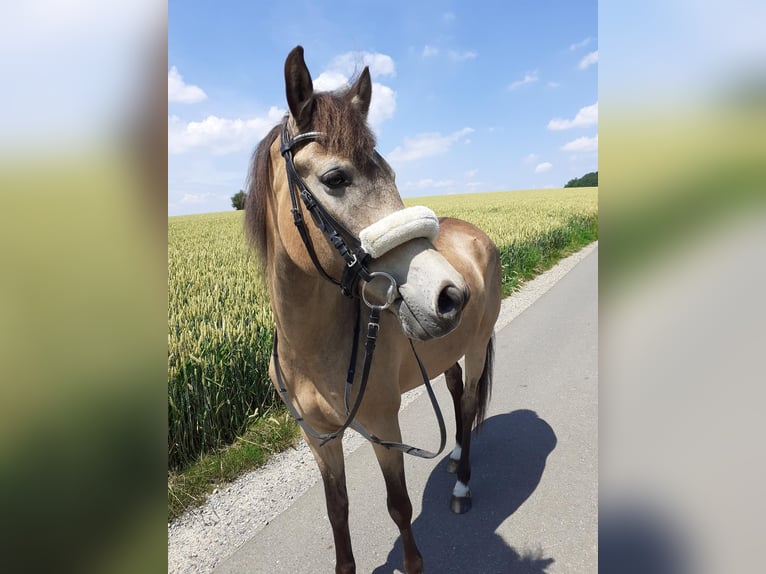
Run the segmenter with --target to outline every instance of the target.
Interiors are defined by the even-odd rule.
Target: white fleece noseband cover
[[[392,213],[363,229],[359,235],[362,248],[374,258],[379,257],[398,246],[412,239],[419,238],[425,238],[433,241],[438,234],[439,228],[438,219],[432,210],[424,206],[413,206]]]

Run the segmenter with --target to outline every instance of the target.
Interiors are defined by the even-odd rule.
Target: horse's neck
[[[271,265],[268,271],[271,301],[280,340],[280,349],[286,346],[303,352],[320,353],[337,352],[338,346],[350,343],[356,314],[356,302],[345,297],[340,293],[340,288],[318,275],[308,275],[289,262],[281,261],[279,265]]]

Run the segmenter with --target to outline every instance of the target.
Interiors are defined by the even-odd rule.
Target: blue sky
[[[378,138],[378,149],[395,168],[402,197],[563,186],[568,180],[598,169],[598,35],[596,2],[357,2],[349,1],[233,2],[217,3],[169,1],[168,72],[168,209],[170,215],[231,210],[230,197],[242,188],[252,150],[286,110],[283,74],[284,58],[295,45],[302,45],[316,88],[336,89],[368,64],[374,81],[370,121]]]

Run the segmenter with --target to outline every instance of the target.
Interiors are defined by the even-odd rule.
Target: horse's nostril
[[[447,285],[439,294],[437,302],[437,309],[440,315],[445,316],[453,313],[457,313],[461,311],[464,303],[464,297],[462,292],[454,285]]]

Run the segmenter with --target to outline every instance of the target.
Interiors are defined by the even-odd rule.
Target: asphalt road
[[[597,572],[598,414],[597,348],[598,322],[597,289],[598,255],[597,248],[525,311],[497,334],[494,390],[485,426],[472,444],[472,477],[473,509],[460,517],[449,512],[449,500],[455,478],[445,471],[447,453],[430,461],[405,456],[407,483],[414,510],[413,530],[428,572],[475,574],[573,574]],[[334,573],[334,550],[321,481],[216,568],[216,573]],[[398,532],[386,509],[384,483],[371,447],[364,445],[347,457],[346,467],[350,506],[350,525],[358,572],[380,574],[402,571],[402,552]],[[405,442],[432,449],[438,445],[438,432],[425,394],[399,413]],[[455,436],[451,402],[444,383],[435,387],[448,424],[448,436]]]

